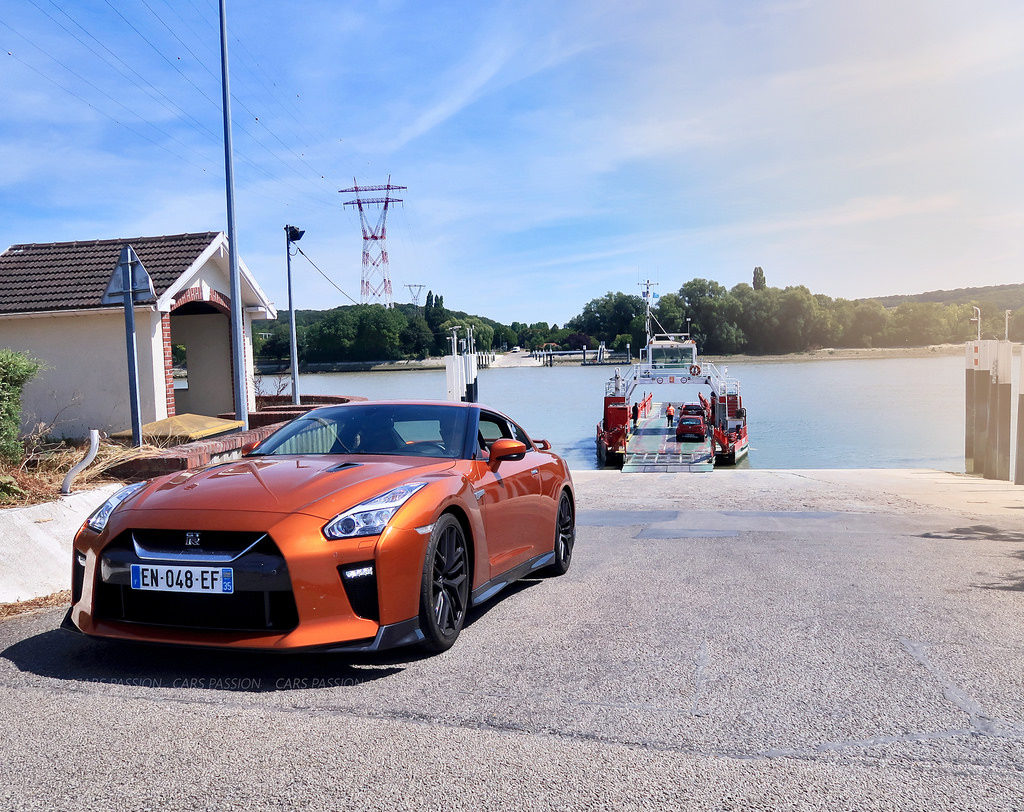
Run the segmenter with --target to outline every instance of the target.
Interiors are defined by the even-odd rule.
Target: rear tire
[[[554,561],[546,570],[547,574],[558,576],[565,574],[570,567],[576,532],[575,523],[575,512],[572,500],[567,491],[563,491],[560,497],[555,529],[554,554]]]
[[[470,573],[469,568],[469,552],[465,534],[459,521],[452,514],[443,514],[435,524],[426,551],[421,586],[419,623],[424,637],[420,647],[432,653],[440,653],[450,648],[458,637],[464,624],[469,604]]]

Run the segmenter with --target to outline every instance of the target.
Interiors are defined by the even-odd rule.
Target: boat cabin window
[[[684,345],[671,343],[657,344],[651,344],[648,349],[649,361],[653,366],[664,367],[687,366],[695,363],[695,348],[691,345]]]

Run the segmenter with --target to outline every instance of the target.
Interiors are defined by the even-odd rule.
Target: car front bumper
[[[323,518],[299,514],[284,515],[243,511],[184,511],[171,516],[162,511],[126,511],[100,536],[84,528],[75,539],[73,605],[67,619],[74,628],[91,636],[181,645],[268,650],[330,650],[369,651],[414,643],[419,640],[418,605],[424,553],[430,535],[421,529],[389,527],[379,536],[328,542],[322,535]],[[133,589],[131,582],[131,564],[231,567],[235,574],[235,591],[230,594],[196,594]],[[164,543],[155,552],[145,539],[155,534],[184,536],[186,529],[212,536],[249,536],[263,540],[248,549],[244,541],[219,543],[230,550],[192,550]],[[355,587],[344,579],[347,572],[372,566],[372,574]],[[223,560],[235,550],[243,550],[229,561]]]

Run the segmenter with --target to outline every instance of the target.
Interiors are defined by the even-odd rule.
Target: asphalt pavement
[[[407,651],[360,657],[227,653],[105,643],[59,631],[59,609],[24,615],[0,623],[0,808],[393,808],[996,809],[1021,808],[1024,784],[1024,521],[1011,490],[993,514],[981,517],[965,506],[899,498],[870,482],[838,484],[826,477],[710,474],[596,474],[579,477],[579,533],[572,567],[565,577],[522,582],[476,612],[453,650],[430,658]]]

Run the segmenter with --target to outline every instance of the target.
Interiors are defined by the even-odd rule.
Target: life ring
[[[699,364],[695,364],[690,366],[690,374],[693,376],[699,376],[701,372],[701,368]]]

